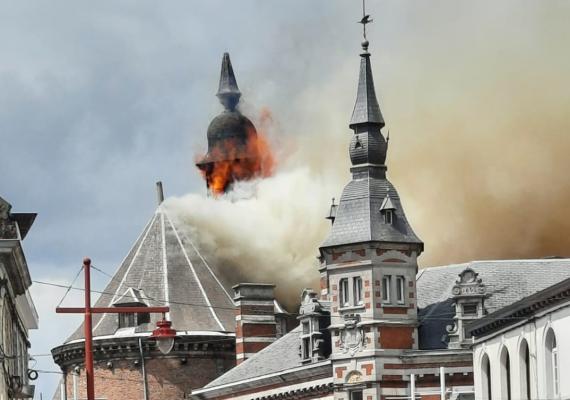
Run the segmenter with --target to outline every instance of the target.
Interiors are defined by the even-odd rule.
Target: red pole
[[[91,261],[89,258],[85,258],[83,262],[84,267],[85,285],[85,319],[84,323],[85,349],[85,365],[87,385],[87,400],[95,400],[94,387],[94,371],[93,362],[92,339],[92,320],[91,301],[90,278],[90,271]]]

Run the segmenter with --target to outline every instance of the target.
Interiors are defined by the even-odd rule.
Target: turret
[[[235,181],[252,179],[261,173],[261,166],[257,144],[257,130],[251,121],[241,113],[238,107],[241,94],[237,84],[230,58],[228,53],[224,53],[222,64],[218,91],[216,95],[225,109],[212,120],[207,130],[208,150],[205,156],[198,161],[196,165],[201,171],[205,178],[208,190],[212,195],[217,196],[225,193],[230,190],[232,185]]]

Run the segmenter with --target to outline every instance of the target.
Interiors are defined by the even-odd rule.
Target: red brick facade
[[[414,337],[413,339],[414,327],[390,327],[384,326],[380,328],[380,344],[381,348],[386,349],[412,349],[414,344]]]

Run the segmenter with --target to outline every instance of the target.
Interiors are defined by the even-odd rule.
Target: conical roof
[[[219,87],[217,95],[230,94],[241,94],[238,87],[231,62],[229,54],[227,52],[223,54],[223,57],[219,85]]]
[[[360,124],[379,124],[381,129],[385,124],[376,95],[370,61],[370,54],[367,49],[361,54],[361,58],[359,80],[357,93],[357,97],[350,122],[350,129]]]
[[[156,212],[150,220],[96,303],[94,307],[110,307],[121,304],[130,303],[145,304],[149,306],[170,306],[170,311],[168,317],[179,334],[187,332],[233,332],[235,324],[233,300],[216,274],[188,236],[182,232],[163,207],[159,206]],[[151,314],[149,323],[144,323],[132,328],[119,328],[117,314],[94,314],[93,319],[93,327],[94,337],[111,336],[128,336],[135,333],[150,332],[155,328],[155,323],[162,316],[155,314]],[[67,341],[83,339],[83,327],[80,327]]]

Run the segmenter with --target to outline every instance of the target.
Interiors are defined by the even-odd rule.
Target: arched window
[[[501,399],[507,400],[511,400],[511,376],[510,359],[508,351],[506,347],[504,347],[501,352],[500,359],[501,384]]]
[[[559,364],[557,343],[554,331],[550,328],[547,332],[545,340],[545,362],[546,380],[548,397],[551,398],[559,395]]]
[[[520,369],[520,393],[523,400],[530,400],[531,398],[530,360],[530,356],[529,347],[527,341],[523,339],[520,345],[519,351]]]
[[[481,364],[481,370],[482,390],[483,400],[492,400],[492,390],[491,375],[491,371],[489,357],[484,353]]]

